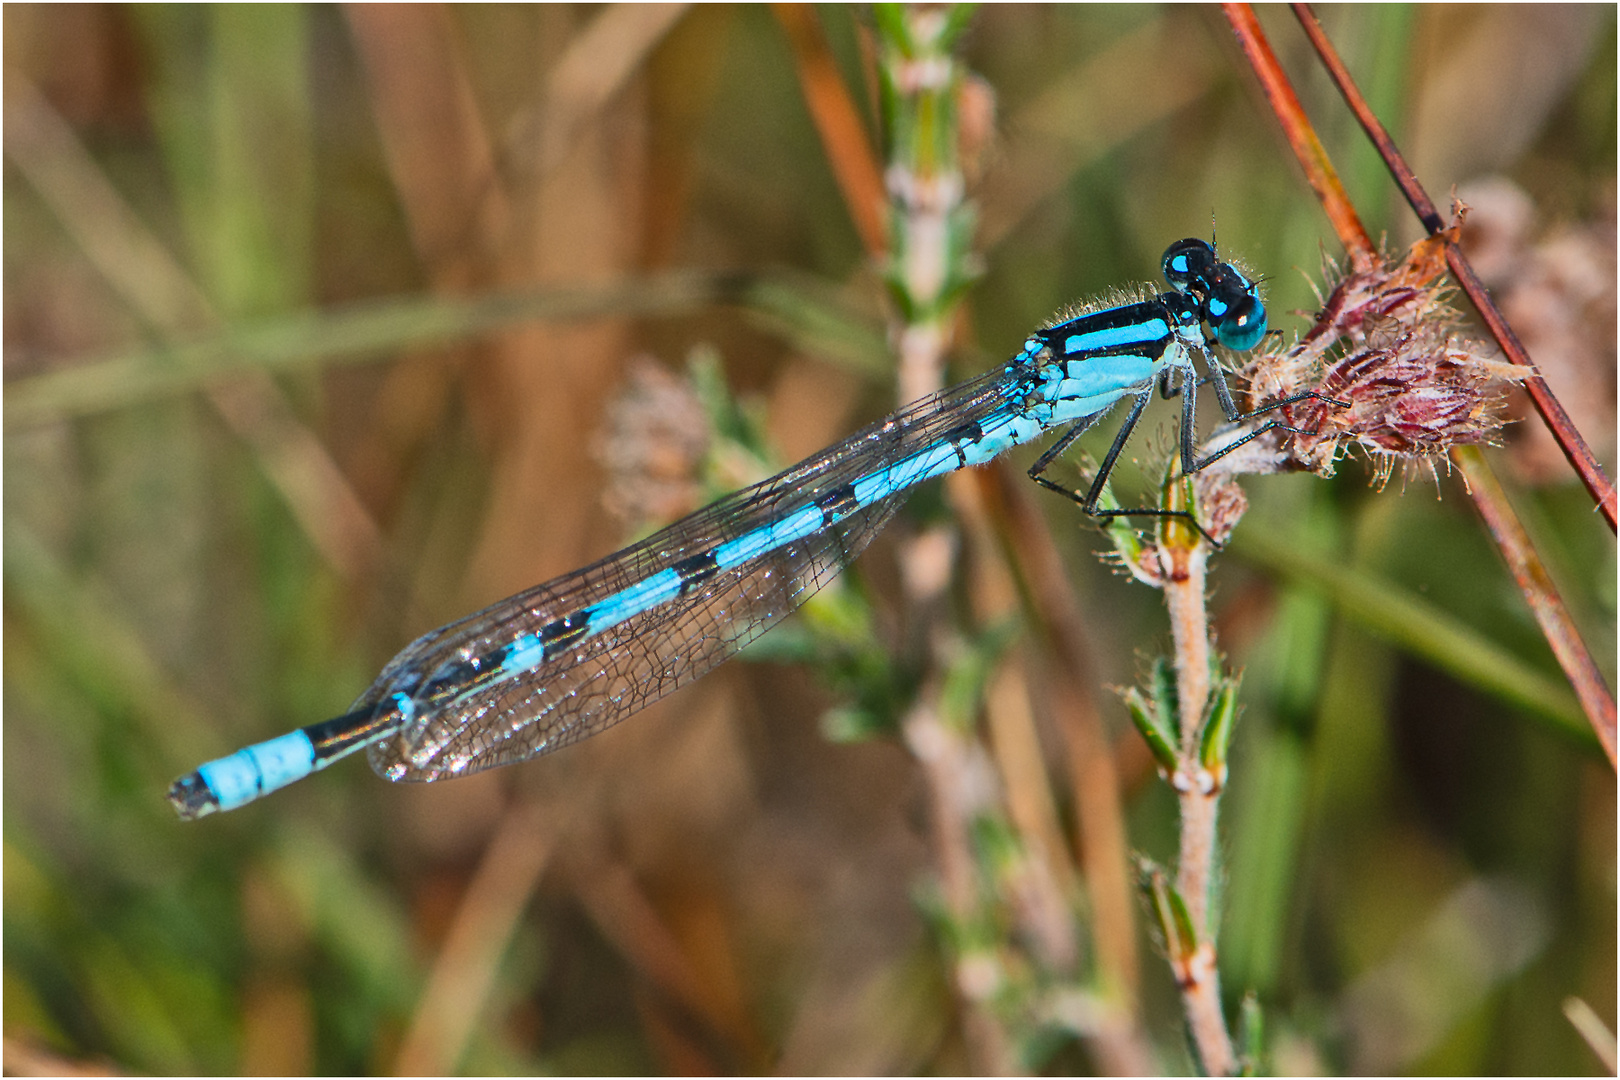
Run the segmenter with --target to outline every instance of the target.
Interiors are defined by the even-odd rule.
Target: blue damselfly
[[[1183,397],[1178,452],[1187,475],[1269,429],[1287,426],[1274,419],[1202,459],[1196,454],[1195,409],[1199,356],[1228,421],[1238,423],[1315,394],[1299,394],[1245,415],[1238,411],[1211,345],[1246,352],[1266,335],[1266,313],[1255,284],[1200,239],[1171,244],[1161,265],[1172,290],[1089,312],[1033,333],[1010,361],[980,376],[922,399],[763,483],[743,489],[584,569],[550,581],[420,637],[395,657],[348,713],[209,762],[176,782],[168,797],[185,819],[235,808],[365,747],[375,770],[390,780],[434,781],[528,759],[597,733],[714,668],[797,607],[859,554],[917,483],[990,460],[1010,448],[1062,428],[1062,434],[1029,470],[1032,479],[1073,499],[1094,516],[1186,514],[1180,511],[1100,509],[1102,489],[1154,390]],[[1059,453],[1127,396],[1134,402],[1087,492],[1071,491],[1042,475]]]

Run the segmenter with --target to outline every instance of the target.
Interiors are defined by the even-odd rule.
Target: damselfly
[[[184,819],[233,809],[366,747],[373,769],[390,780],[435,781],[529,759],[595,734],[711,670],[793,610],[857,556],[917,483],[987,460],[1060,427],[1063,433],[1030,469],[1031,478],[1072,498],[1093,516],[1182,514],[1178,511],[1099,509],[1104,484],[1157,384],[1164,397],[1183,396],[1179,447],[1182,470],[1189,475],[1268,429],[1288,426],[1274,419],[1201,460],[1196,453],[1194,409],[1200,356],[1228,421],[1238,423],[1315,394],[1299,394],[1245,415],[1237,410],[1211,345],[1246,352],[1266,333],[1266,314],[1255,285],[1201,240],[1188,238],[1167,249],[1161,268],[1173,290],[1081,315],[1032,334],[1014,358],[986,374],[918,401],[769,480],[741,490],[582,570],[535,587],[419,638],[395,657],[348,713],[211,761],[174,783],[168,797]],[[1042,475],[1056,456],[1126,396],[1134,402],[1087,492],[1070,491]]]

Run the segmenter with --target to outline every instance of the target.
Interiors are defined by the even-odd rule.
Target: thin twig
[[[1615,704],[1563,603],[1509,503],[1493,481],[1467,485],[1469,493],[1519,583],[1531,608],[1614,764]],[[1225,4],[1224,10],[1268,95],[1312,185],[1317,191],[1355,267],[1370,268],[1374,254],[1370,239],[1353,213],[1344,213],[1348,198],[1248,4]],[[1449,235],[1442,231],[1435,240],[1445,245],[1447,263],[1465,286],[1472,275]],[[1431,231],[1440,223],[1432,205],[1412,179],[1407,194]],[[1375,142],[1392,156],[1386,159],[1398,180],[1411,174],[1381,126],[1376,127]],[[1451,450],[1451,460],[1467,476],[1484,473],[1484,460],[1478,453],[1464,454],[1460,448]],[[1337,64],[1335,77],[1348,96],[1360,102],[1363,124],[1377,124],[1341,64]],[[1587,482],[1613,526],[1614,494],[1600,470],[1595,475],[1603,481],[1596,487]],[[1306,12],[1300,18],[1310,32],[1316,21]],[[1319,49],[1332,50],[1316,26]],[[1486,296],[1482,314],[1490,305]]]
[[[1212,1076],[1230,1076],[1238,1072],[1238,1063],[1221,1007],[1219,976],[1216,960],[1216,951],[1210,942],[1201,942],[1187,964],[1178,965],[1178,981],[1191,1034],[1206,1074]]]
[[[1522,591],[1579,700],[1613,768],[1616,764],[1616,702],[1605,682],[1603,674],[1585,646],[1546,569],[1484,457],[1477,447],[1460,447],[1452,451],[1452,459],[1461,469],[1476,505]]]
[[[1441,236],[1447,227],[1433,203],[1361,92],[1321,27],[1309,4],[1297,3],[1292,6],[1298,20],[1343,97],[1388,166],[1395,181],[1431,236]],[[1616,490],[1582,436],[1541,376],[1537,373],[1524,380],[1524,386],[1548,428],[1614,531],[1617,525]],[[1517,365],[1534,368],[1525,350],[1456,243],[1447,239],[1446,259],[1455,277],[1508,358]]]
[[[1369,268],[1376,257],[1376,250],[1287,77],[1276,57],[1250,5],[1241,3],[1224,3],[1222,8],[1236,35],[1240,47],[1249,61],[1281,126],[1335,230],[1349,251],[1353,267],[1359,270]]]
[[[1206,790],[1196,777],[1202,722],[1210,692],[1210,663],[1209,632],[1205,594],[1207,579],[1207,546],[1199,544],[1191,550],[1173,548],[1168,550],[1175,563],[1164,584],[1165,604],[1170,617],[1181,722],[1181,775],[1175,778],[1181,813],[1181,833],[1176,886],[1186,903],[1200,941],[1209,940],[1209,904],[1215,860],[1215,790]]]

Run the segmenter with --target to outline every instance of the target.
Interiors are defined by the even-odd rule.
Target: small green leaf
[[[1200,747],[1200,764],[1216,778],[1218,784],[1224,783],[1230,742],[1238,710],[1238,691],[1242,677],[1223,677],[1217,682],[1211,712],[1203,732]]]
[[[908,56],[914,52],[915,48],[906,25],[903,5],[892,3],[874,4],[871,11],[875,26],[885,44]]]
[[[1180,474],[1179,461],[1172,459],[1169,473],[1161,489],[1161,508],[1177,515],[1159,518],[1159,537],[1161,546],[1167,549],[1193,550],[1204,541],[1203,534],[1184,514],[1196,520],[1198,513],[1196,491],[1191,478]]]
[[[1263,1013],[1256,994],[1252,990],[1245,994],[1240,1007],[1238,1041],[1240,1048],[1240,1076],[1260,1076],[1263,1061],[1264,1037]]]
[[[1016,616],[995,623],[977,636],[947,670],[941,693],[940,712],[947,722],[965,729],[971,726],[986,686],[1005,650],[1016,637],[1021,624]]]
[[[1167,775],[1174,772],[1177,764],[1177,754],[1174,732],[1157,707],[1149,702],[1137,688],[1129,688],[1123,696],[1131,719],[1146,742],[1161,772]]]
[[[998,876],[1022,857],[1024,853],[1023,843],[1009,821],[996,814],[985,813],[974,816],[970,825],[973,846],[981,862]]]
[[[1174,671],[1168,658],[1161,656],[1154,660],[1149,682],[1154,707],[1173,744],[1178,746],[1183,726],[1180,711],[1179,696]]]
[[[1198,935],[1184,900],[1177,889],[1166,879],[1164,883],[1177,934],[1177,941],[1183,950],[1175,955],[1183,961],[1191,959],[1198,947]]]
[[[853,705],[831,708],[822,714],[819,724],[822,737],[835,744],[851,744],[894,735],[894,727],[888,715],[876,713]]]
[[[1154,919],[1164,943],[1168,958],[1174,963],[1183,963],[1192,957],[1198,946],[1197,934],[1193,927],[1186,905],[1163,868],[1147,859],[1140,859],[1139,869],[1143,877],[1142,886],[1153,912]]]

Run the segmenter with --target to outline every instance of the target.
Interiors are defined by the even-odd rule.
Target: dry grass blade
[[[1116,995],[1115,1007],[1099,1019],[1098,1054],[1106,1054],[1106,1071],[1128,1074],[1151,1074],[1154,1065],[1135,1024],[1139,1006],[1136,907],[1121,783],[1111,740],[1092,693],[1095,667],[1086,641],[1085,620],[1071,590],[1048,587],[1048,583],[1065,580],[1061,555],[1024,485],[1004,468],[991,468],[974,474],[988,517],[993,522],[1035,628],[1047,686],[1045,703],[1063,733],[1074,803],[1075,861],[1083,872],[1092,910],[1094,945],[1103,986]]]
[[[393,1068],[394,1075],[445,1075],[456,1071],[494,981],[496,969],[546,867],[560,835],[571,817],[549,803],[518,804],[508,811],[485,850],[433,966]]]
[[[1569,1021],[1577,1030],[1607,1071],[1613,1075],[1617,1067],[1617,1057],[1616,1038],[1588,1003],[1579,998],[1571,997],[1564,1002],[1564,1012]]]
[[[879,260],[887,250],[888,238],[884,215],[885,198],[881,170],[867,133],[822,32],[813,7],[807,4],[781,3],[772,7],[788,38],[794,54],[796,72],[816,129],[852,220],[868,256]]]
[[[542,101],[509,124],[505,143],[512,180],[532,183],[563,163],[584,125],[590,123],[643,67],[650,53],[690,7],[681,3],[609,5],[572,40],[546,81]]]
[[[575,891],[590,917],[608,940],[670,999],[704,1022],[736,1055],[746,1072],[765,1060],[762,1044],[743,1002],[735,992],[735,980],[714,978],[697,963],[647,894],[630,867],[599,850],[582,857],[575,875]]]

